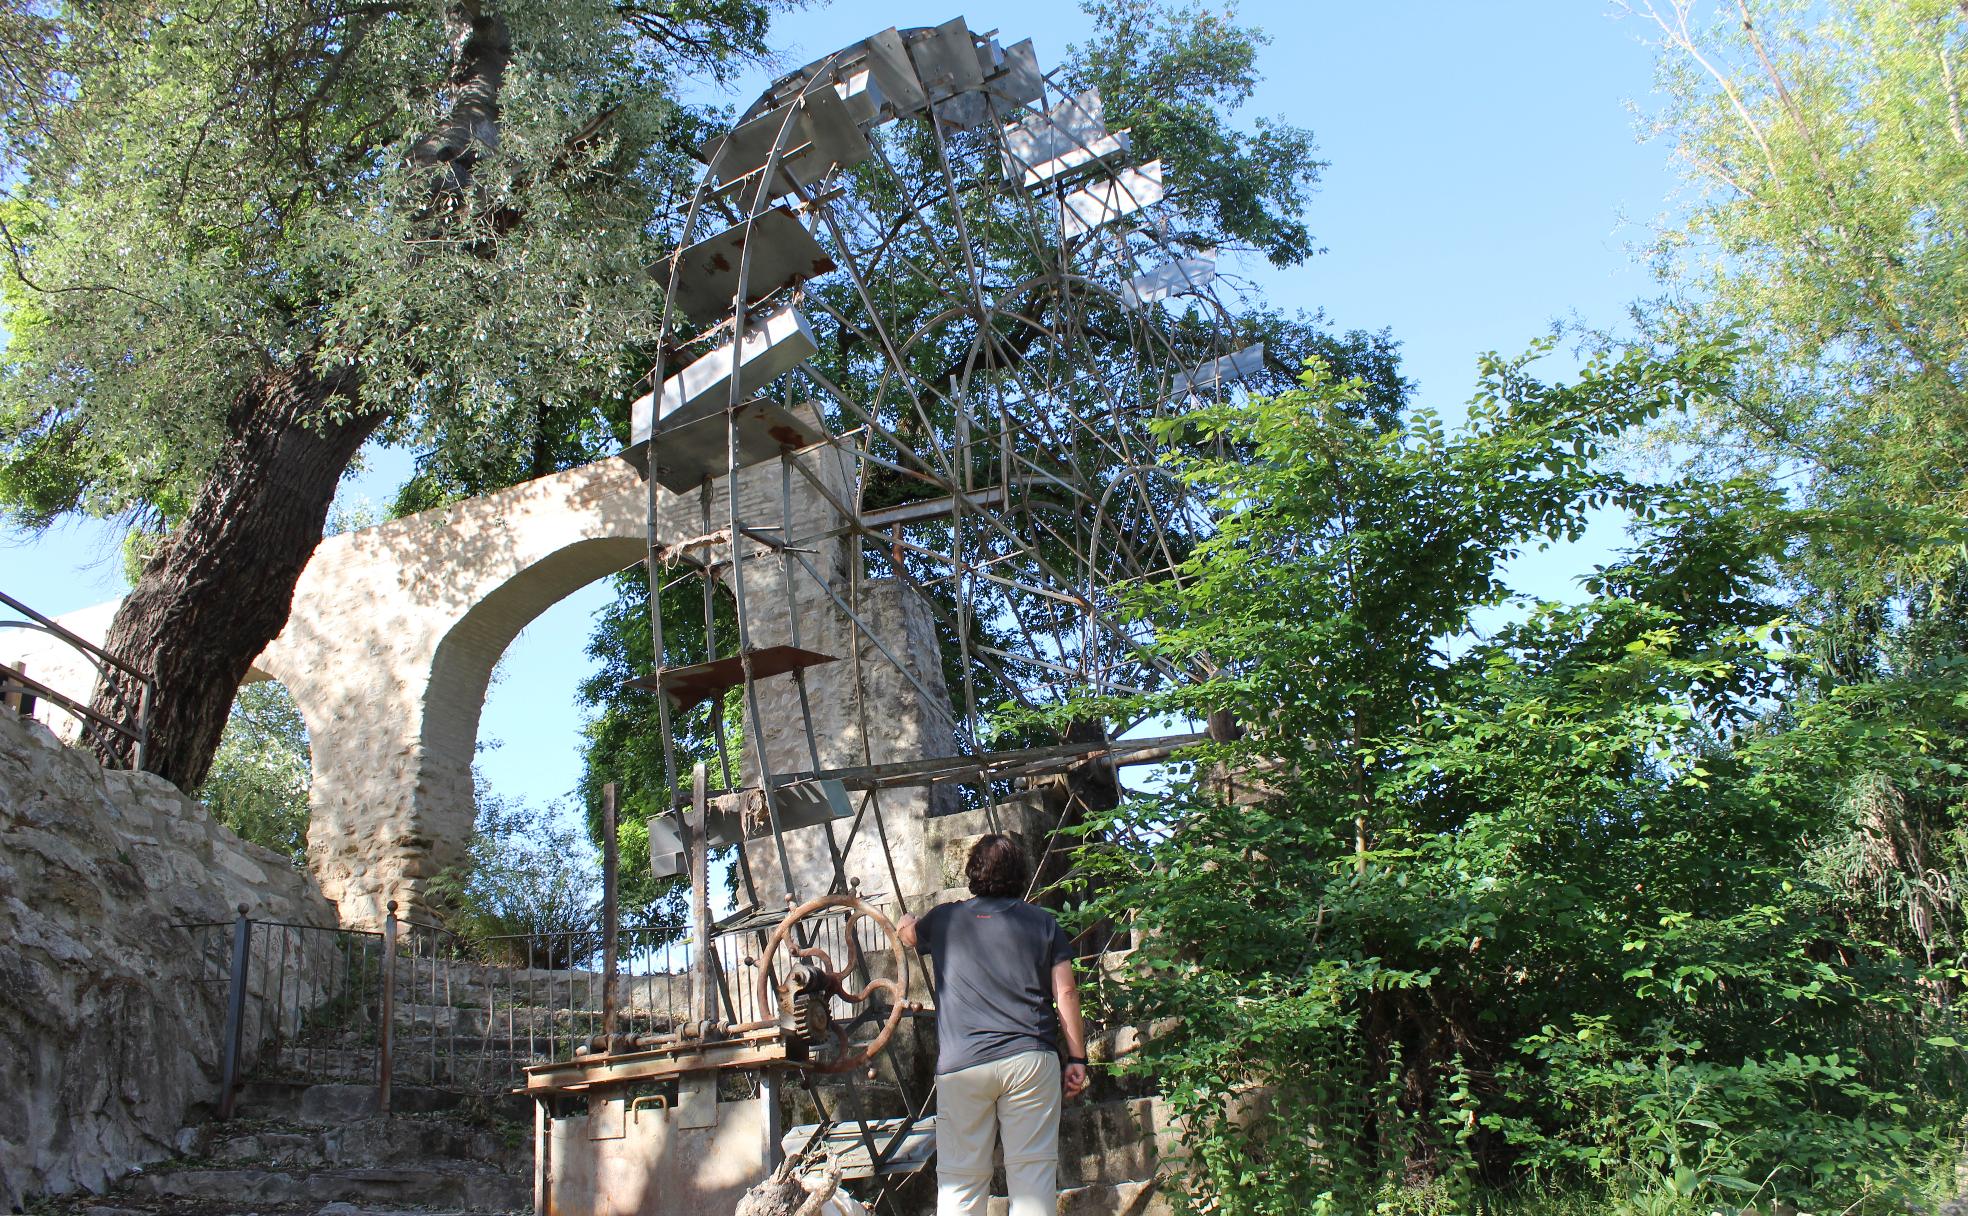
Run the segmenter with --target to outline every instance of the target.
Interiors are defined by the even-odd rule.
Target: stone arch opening
[[[239,689],[210,771],[196,795],[212,814],[242,838],[275,850],[299,865],[304,862],[313,768],[313,732],[298,700],[283,682],[255,669]]]
[[[579,590],[642,559],[645,543],[635,538],[607,537],[577,541],[527,568],[484,597],[458,620],[436,647],[424,700],[422,747],[430,807],[441,812],[425,821],[430,830],[463,840],[471,829],[473,802],[472,768],[491,671],[521,631],[555,604]],[[443,814],[441,808],[454,808],[463,818]]]
[[[456,504],[329,538],[319,546],[295,589],[287,627],[254,663],[253,677],[279,679],[292,693],[310,735],[312,782],[307,848],[309,869],[350,927],[376,927],[392,899],[419,916],[428,879],[464,858],[475,816],[472,763],[492,668],[522,628],[569,594],[642,558],[649,535],[649,489],[629,463],[614,457]],[[758,519],[784,509],[788,536],[818,536],[792,568],[762,543],[744,545],[750,640],[754,647],[793,642],[837,658],[809,673],[811,729],[789,676],[760,681],[758,692],[765,751],[777,775],[818,767],[947,754],[955,743],[930,611],[907,586],[886,580],[851,582],[852,545],[837,533],[835,503],[850,499],[850,455],[827,448],[797,457],[830,491],[823,495],[796,477],[787,503],[780,468],[767,466],[739,474],[736,491]],[[731,510],[721,484],[705,499],[660,492],[659,541],[718,560],[715,523]],[[823,840],[789,839],[786,850],[800,875],[830,872]],[[854,843],[856,873],[887,872],[871,833]],[[926,814],[928,796],[896,794],[890,812],[899,824]],[[906,849],[897,890],[930,890]],[[867,632],[849,627],[843,604],[850,598]],[[96,609],[98,638],[116,606]]]
[[[392,898],[412,908],[429,878],[464,859],[476,811],[473,768],[483,708],[493,668],[521,631],[561,599],[642,559],[645,543],[639,536],[616,536],[577,538],[519,568],[479,596],[438,635],[414,707],[415,734],[404,741],[410,779],[404,814],[382,823],[366,813],[356,831],[339,831],[341,802],[330,789],[317,799],[309,847],[316,873],[338,901],[345,923],[379,921]]]
[[[255,665],[293,687],[317,743],[308,864],[347,925],[380,924],[390,900],[417,914],[429,878],[464,859],[476,811],[471,769],[492,668],[523,628],[565,597],[641,559],[646,549],[646,490],[627,463],[612,459],[324,541],[298,587],[287,629]]]

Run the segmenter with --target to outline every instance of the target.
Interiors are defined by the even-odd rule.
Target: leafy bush
[[[214,815],[242,837],[288,856],[297,868],[305,865],[311,771],[308,734],[300,713],[286,687],[270,680],[240,687],[209,773],[197,794]]]
[[[442,907],[447,925],[494,960],[525,966],[565,968],[584,964],[601,948],[598,896],[602,884],[598,853],[578,824],[557,804],[538,806],[493,794],[481,776],[475,780],[478,810],[465,864],[443,871],[431,884],[432,899]]]
[[[1913,1196],[1968,1111],[1953,1008],[1963,978],[1944,900],[1923,919],[1880,915],[1878,891],[1903,893],[1909,857],[1923,857],[1925,890],[1953,889],[1933,876],[1951,836],[1919,828],[1959,805],[1968,685],[1953,669],[1842,681],[1815,659],[1815,632],[1787,614],[1773,591],[1774,558],[1809,532],[1842,525],[1749,484],[1639,483],[1603,469],[1600,450],[1627,428],[1682,405],[1728,374],[1726,353],[1699,349],[1667,363],[1642,355],[1589,365],[1574,385],[1540,385],[1523,361],[1491,364],[1466,426],[1453,433],[1428,413],[1393,421],[1358,408],[1360,387],[1310,368],[1299,392],[1196,410],[1169,423],[1179,473],[1214,498],[1222,522],[1169,581],[1139,586],[1129,605],[1170,663],[1215,673],[1194,685],[1067,706],[1070,717],[1235,714],[1238,734],[1197,749],[1165,793],[1132,799],[1088,824],[1075,875],[1085,922],[1126,924],[1138,944],[1102,997],[1110,1015],[1156,1031],[1123,1067],[1152,1077],[1182,1121],[1189,1203],[1198,1210],[1242,1213],[1489,1210],[1528,1179],[1633,1211],[1770,1209],[1885,1211]],[[1514,553],[1569,536],[1606,505],[1635,518],[1633,550],[1592,578],[1578,606],[1513,601],[1500,572]],[[1880,876],[1856,884],[1835,871],[1857,849]],[[1854,800],[1855,773],[1900,792]]]

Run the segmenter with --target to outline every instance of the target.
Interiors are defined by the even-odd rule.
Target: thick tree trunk
[[[105,648],[153,675],[159,688],[143,767],[190,791],[203,782],[238,687],[254,659],[284,628],[298,576],[319,543],[339,477],[387,412],[369,409],[335,422],[321,418],[321,405],[337,395],[360,405],[351,376],[317,377],[311,364],[262,370],[234,402],[227,421],[227,440],[192,509],[147,569],[113,621]],[[411,150],[412,162],[444,171],[433,185],[433,205],[463,200],[482,150],[498,146],[499,92],[512,49],[506,22],[485,0],[449,0],[443,14],[452,49],[452,105],[443,128]],[[98,688],[94,709],[114,721],[137,721],[140,692],[137,682],[112,671]],[[104,736],[94,746],[106,763],[132,764],[134,743]]]
[[[112,622],[105,648],[153,675],[159,688],[143,767],[190,791],[203,782],[237,689],[257,655],[276,637],[286,623],[296,582],[322,537],[328,511],[342,473],[385,414],[373,410],[332,422],[321,417],[323,404],[337,395],[354,399],[352,376],[319,377],[307,366],[263,369],[240,393],[228,416],[228,438],[190,511],[146,569]],[[100,684],[93,708],[112,720],[136,723],[140,691],[136,681],[119,675]],[[95,751],[108,763],[131,765],[135,748],[128,740],[98,737]]]

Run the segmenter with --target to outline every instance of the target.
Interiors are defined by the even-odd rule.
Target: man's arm
[[[918,949],[918,918],[913,914],[905,914],[897,924],[897,935],[903,944],[912,949]]]
[[[1087,1088],[1088,1078],[1086,1063],[1086,1036],[1076,975],[1071,960],[1056,963],[1052,970],[1052,983],[1054,999],[1067,1050],[1068,1062],[1062,1078],[1066,1099],[1075,1098]]]

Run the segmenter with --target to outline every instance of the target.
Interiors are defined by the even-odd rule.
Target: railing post
[[[394,1006],[395,969],[398,937],[397,901],[389,900],[383,935],[383,958],[381,982],[377,1106],[379,1113],[390,1114],[393,1068]]]
[[[251,923],[247,917],[247,904],[241,903],[237,908],[232,954],[227,1020],[223,1045],[222,1084],[218,1113],[220,1120],[230,1119],[235,1108],[241,1060],[244,1015],[247,996],[251,937]]]
[[[696,1004],[694,1015],[700,1022],[697,1033],[708,1034],[710,1024],[717,1020],[718,1006],[714,988],[712,933],[708,879],[708,805],[706,764],[694,764],[692,775],[692,809],[688,823],[692,833],[689,844],[692,890],[692,932],[696,952],[693,962]]]

